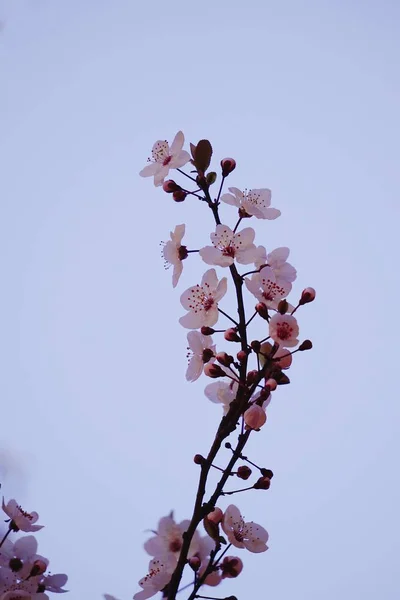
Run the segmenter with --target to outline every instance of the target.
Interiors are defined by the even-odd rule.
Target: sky
[[[146,572],[149,558],[142,546],[159,519],[173,509],[179,521],[191,515],[198,473],[192,455],[208,451],[222,410],[204,397],[205,377],[192,385],[185,381],[187,333],[179,324],[181,291],[200,280],[204,267],[196,255],[187,261],[178,289],[172,290],[171,271],[164,271],[159,246],[176,224],[185,223],[189,248],[207,245],[214,225],[205,205],[190,200],[178,204],[139,174],[156,139],[170,139],[182,129],[187,141],[212,140],[216,169],[221,158],[232,155],[238,164],[228,183],[239,188],[268,187],[282,215],[277,221],[256,222],[256,242],[267,247],[290,246],[290,261],[299,273],[290,298],[293,303],[307,285],[317,289],[317,300],[299,312],[300,336],[313,340],[314,350],[297,355],[290,373],[292,383],[275,392],[265,427],[249,442],[248,455],[275,472],[270,491],[247,493],[221,501],[222,509],[233,499],[247,518],[263,525],[271,534],[267,554],[240,553],[245,568],[239,578],[209,591],[209,595],[307,600],[397,598],[400,541],[398,458],[400,449],[398,396],[396,390],[396,342],[400,332],[395,306],[398,293],[399,153],[399,4],[393,0],[306,0],[226,2],[63,0],[0,0],[0,265],[3,288],[0,298],[1,424],[0,459],[3,493],[40,514],[39,551],[50,558],[52,572],[68,573],[69,600],[100,598],[105,591],[125,600],[139,590],[137,582]],[[227,206],[222,213],[230,225],[236,214]],[[234,311],[233,294],[224,300],[224,309]]]

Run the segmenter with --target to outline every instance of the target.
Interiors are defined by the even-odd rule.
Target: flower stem
[[[5,534],[0,542],[0,547],[1,547],[8,536],[11,532],[12,530],[10,527],[7,532]]]

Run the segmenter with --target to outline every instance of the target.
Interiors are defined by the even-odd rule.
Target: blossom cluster
[[[32,535],[19,537],[16,541],[12,541],[9,536],[17,532],[34,533],[40,530],[44,526],[37,524],[39,516],[36,512],[26,512],[13,498],[6,503],[3,498],[2,509],[7,516],[8,529],[0,542],[0,600],[50,600],[46,592],[61,593],[68,591],[62,588],[66,584],[68,577],[64,574],[52,574],[48,572],[49,560],[37,553],[38,545],[36,538]]]
[[[222,194],[225,180],[237,167],[233,157],[220,160],[221,178],[217,193],[210,191],[219,176],[209,169],[213,153],[210,142],[204,139],[190,146],[190,153],[184,149],[185,138],[180,130],[171,144],[161,139],[153,145],[152,154],[140,175],[153,178],[155,187],[160,187],[178,203],[190,199],[203,202],[211,211],[214,225],[203,247],[193,250],[185,243],[186,224],[176,224],[162,250],[166,268],[173,267],[172,284],[176,288],[182,275],[185,261],[197,256],[207,267],[201,279],[181,293],[180,302],[185,312],[179,319],[180,324],[187,330],[187,381],[193,382],[204,376],[216,380],[205,386],[205,396],[212,402],[222,404],[223,413],[207,458],[196,454],[194,461],[200,468],[199,485],[192,519],[176,523],[172,513],[160,520],[155,535],[143,545],[151,558],[148,574],[139,581],[141,590],[134,595],[134,600],[145,600],[160,591],[170,600],[175,600],[184,570],[188,567],[194,575],[189,600],[196,598],[201,585],[216,586],[225,578],[238,576],[243,567],[241,558],[227,555],[231,547],[257,553],[267,551],[268,532],[260,525],[246,521],[236,506],[231,503],[224,511],[215,504],[225,496],[248,490],[269,490],[273,472],[249,460],[242,452],[250,436],[264,427],[267,421],[267,409],[276,390],[282,385],[291,383],[287,374],[295,353],[311,349],[312,343],[307,339],[300,342],[300,328],[295,314],[300,307],[315,300],[315,290],[310,287],[304,289],[297,302],[292,304],[287,300],[297,276],[296,269],[288,262],[290,250],[285,246],[267,250],[265,246],[255,244],[256,232],[253,227],[242,227],[242,220],[272,221],[281,216],[281,211],[271,206],[271,191],[267,188],[246,188],[230,187]],[[260,473],[256,480],[250,487],[227,491],[226,485],[231,475],[246,481],[253,474],[249,464]],[[230,315],[222,306],[228,290],[228,280],[236,297],[237,313]],[[213,492],[206,487],[211,466],[220,470],[220,479]],[[225,206],[237,209],[235,222],[229,223],[222,219],[220,211]],[[229,460],[224,468],[215,465],[214,460],[224,448],[229,450]],[[171,169],[184,178],[183,184],[168,178]],[[198,533],[202,522],[207,535]],[[252,305],[251,312],[247,315],[249,299]],[[225,441],[233,435],[237,442]],[[190,169],[187,173],[182,167],[190,164]],[[113,596],[105,595],[107,600],[114,600]]]

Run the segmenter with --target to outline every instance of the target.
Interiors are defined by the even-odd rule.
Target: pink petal
[[[187,151],[182,151],[176,156],[174,156],[170,162],[170,168],[174,168],[176,169],[180,168],[190,161],[192,159]]]
[[[192,382],[196,381],[199,378],[203,371],[203,363],[202,359],[198,356],[193,356],[190,361],[186,373],[186,380]]]
[[[152,176],[156,174],[160,168],[160,164],[155,162],[152,162],[144,167],[140,172],[139,175],[143,177],[145,177]]]
[[[234,195],[226,193],[221,196],[221,201],[229,205],[232,205],[238,207],[240,206],[240,200],[235,197]]]
[[[183,270],[183,265],[182,261],[178,259],[178,263],[177,261],[174,265],[172,280],[173,288],[175,288],[178,282]]]
[[[171,155],[177,155],[182,150],[184,142],[184,135],[182,131],[178,131],[171,145],[169,153]]]
[[[269,220],[273,220],[277,218],[281,215],[281,211],[277,209],[273,208],[268,208],[263,211],[264,217],[264,218]]]
[[[213,246],[207,246],[200,249],[199,254],[200,256],[206,264],[213,265],[219,265],[219,260],[221,256],[221,254],[220,250],[219,250]]]

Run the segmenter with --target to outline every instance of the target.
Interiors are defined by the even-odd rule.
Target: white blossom
[[[145,600],[163,589],[169,582],[176,564],[176,561],[170,557],[164,557],[160,558],[156,557],[149,562],[149,571],[147,575],[139,581],[139,585],[144,589],[133,596],[134,600]]]
[[[171,239],[164,244],[162,252],[165,262],[166,269],[173,265],[173,274],[172,279],[173,287],[175,288],[178,282],[183,269],[182,261],[187,258],[188,254],[186,247],[182,245],[182,240],[185,233],[185,224],[176,225],[174,232],[170,232],[170,237]]]
[[[217,277],[215,269],[209,269],[203,276],[201,283],[187,289],[181,296],[181,303],[188,313],[179,319],[180,323],[185,327],[189,329],[196,329],[202,326],[214,326],[218,319],[218,303],[226,293],[227,289],[227,278],[225,277],[219,281]]]
[[[18,505],[15,499],[11,499],[6,505],[3,496],[2,507],[3,510],[11,520],[13,526],[19,530],[26,532],[34,532],[39,530],[44,527],[40,525],[35,525],[39,517],[38,513],[34,512],[30,513],[23,511],[20,505]]]
[[[191,331],[187,334],[187,338],[189,346],[188,349],[191,352],[188,354],[189,362],[186,374],[186,380],[193,382],[198,379],[203,371],[204,364],[208,363],[213,357],[215,353],[216,347],[213,343],[212,337],[203,335],[197,331]]]
[[[254,229],[250,228],[246,228],[236,233],[227,226],[219,224],[210,236],[213,246],[206,246],[200,249],[199,253],[202,258],[207,264],[227,267],[233,264],[234,260],[242,264],[248,264],[252,263],[257,259],[258,253],[257,249],[253,242],[255,235]]]
[[[151,163],[147,165],[138,173],[143,177],[153,176],[155,186],[161,186],[170,169],[176,169],[181,167],[191,160],[188,152],[183,150],[184,138],[183,131],[178,131],[170,147],[166,140],[159,140],[153,145],[152,152],[152,158],[147,160]]]
[[[220,200],[230,205],[236,206],[248,216],[255,216],[256,218],[263,219],[273,220],[280,216],[281,212],[279,210],[270,207],[271,201],[271,191],[266,188],[246,190],[242,191],[235,187],[228,188],[230,193],[223,194]]]
[[[229,505],[224,514],[224,518],[222,523],[222,527],[231,544],[238,548],[245,548],[254,553],[264,552],[269,548],[266,544],[269,536],[268,533],[262,526],[252,522],[245,522],[238,508],[234,505]]]

